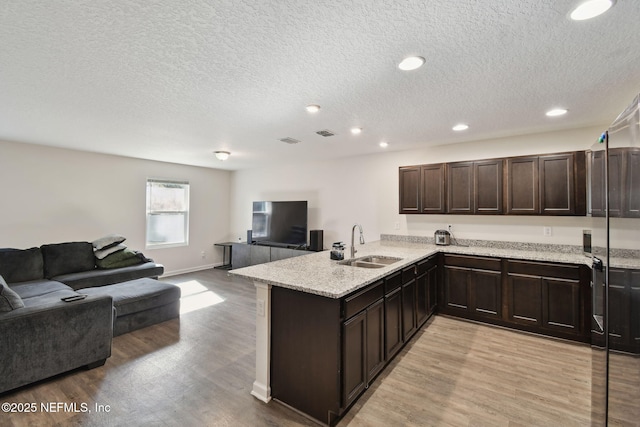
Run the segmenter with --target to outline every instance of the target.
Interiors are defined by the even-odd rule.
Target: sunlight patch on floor
[[[203,308],[210,307],[225,301],[226,300],[214,292],[208,289],[196,280],[188,281],[176,284],[181,290],[181,298],[180,315],[198,310]]]

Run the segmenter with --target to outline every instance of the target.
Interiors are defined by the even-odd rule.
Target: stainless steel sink
[[[382,268],[386,266],[402,260],[402,258],[391,257],[385,256],[371,255],[373,256],[367,256],[355,259],[352,259],[341,261],[337,264],[343,265],[364,268]]]
[[[389,265],[401,260],[403,259],[401,258],[392,257],[386,256],[379,256],[376,255],[372,256],[368,256],[360,258],[357,260],[360,261],[373,263],[380,264]]]

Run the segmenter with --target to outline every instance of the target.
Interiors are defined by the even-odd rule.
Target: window
[[[146,189],[146,247],[188,245],[189,208],[189,182],[148,179]]]

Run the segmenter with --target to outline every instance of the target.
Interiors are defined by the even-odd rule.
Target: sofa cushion
[[[8,312],[19,308],[23,308],[24,304],[22,300],[19,295],[8,286],[0,274],[0,312]]]
[[[96,269],[95,268],[95,261],[92,244],[88,242],[67,242],[63,243],[42,245],[41,248],[44,261],[44,274],[46,278],[51,278],[59,275]]]
[[[124,237],[116,234],[112,234],[103,237],[92,242],[93,247],[97,251],[106,249],[119,244],[125,241],[127,239]]]
[[[72,290],[72,288],[64,284],[57,281],[44,279],[40,280],[11,284],[11,289],[17,293],[23,300],[30,298],[48,294],[62,290]]]
[[[140,312],[165,305],[180,299],[181,294],[181,290],[178,286],[148,278],[134,280],[101,287],[81,289],[77,293],[92,295],[108,295],[112,297],[114,306],[118,317]]]
[[[24,305],[26,307],[36,307],[56,304],[60,302],[62,298],[67,297],[78,295],[78,293],[70,289],[61,289],[59,290],[45,294],[23,299]]]
[[[2,275],[7,283],[21,282],[40,279],[44,278],[44,268],[42,252],[40,248],[17,249],[4,248],[0,250],[0,275]]]
[[[127,267],[112,269],[96,269],[91,271],[68,274],[54,277],[54,279],[67,285],[74,289],[102,286],[147,277],[157,277],[162,275],[164,271],[163,265],[150,262],[146,263]]]

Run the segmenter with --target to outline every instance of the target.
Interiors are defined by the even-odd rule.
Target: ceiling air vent
[[[329,130],[322,130],[316,132],[317,134],[323,136],[323,137],[327,137],[334,136],[335,134],[335,133]]]
[[[279,140],[288,144],[296,144],[300,142],[299,140],[290,137],[286,137]]]

